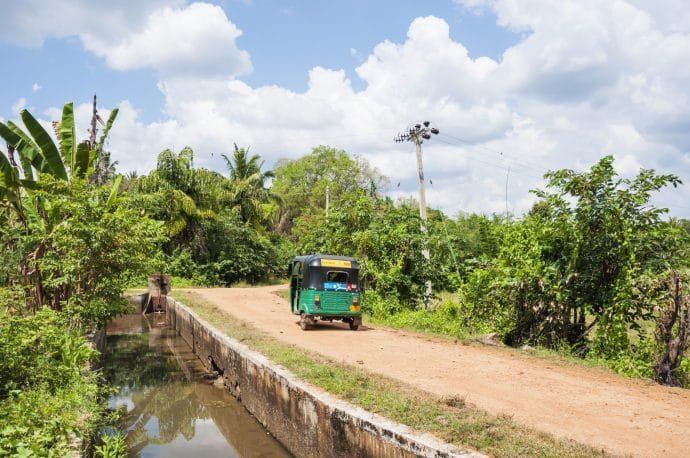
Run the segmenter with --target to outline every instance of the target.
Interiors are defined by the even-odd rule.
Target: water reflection
[[[121,388],[109,401],[111,407],[125,406],[126,410],[121,427],[126,433],[131,456],[253,456],[284,457],[289,455],[234,398],[224,391],[213,386],[203,366],[183,340],[173,331],[165,327],[165,316],[145,317],[138,315],[129,315],[118,318],[109,324],[103,371],[108,382]]]

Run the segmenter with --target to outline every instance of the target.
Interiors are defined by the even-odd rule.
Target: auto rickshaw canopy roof
[[[324,254],[313,254],[311,255],[297,256],[293,258],[292,263],[299,262],[308,267],[333,267],[359,270],[359,263],[355,258],[343,256]]]

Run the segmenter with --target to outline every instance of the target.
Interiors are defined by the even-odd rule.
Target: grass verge
[[[202,317],[220,330],[266,356],[272,361],[285,367],[298,377],[349,402],[420,431],[430,433],[443,440],[461,447],[469,447],[487,454],[500,457],[528,456],[561,457],[607,456],[600,451],[573,441],[559,440],[550,435],[517,424],[508,416],[494,416],[465,404],[463,398],[442,398],[414,388],[392,379],[365,371],[360,368],[333,361],[320,355],[280,342],[256,328],[221,311],[213,304],[193,293],[174,292],[173,296],[193,309]]]

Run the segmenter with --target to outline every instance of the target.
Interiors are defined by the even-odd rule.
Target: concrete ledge
[[[474,457],[485,456],[476,452],[464,450],[443,442],[430,435],[414,433],[407,427],[338,399],[322,390],[300,380],[281,366],[273,364],[265,357],[219,331],[201,318],[186,306],[169,298],[167,310],[171,326],[175,328],[207,367],[222,374],[224,385],[288,450],[297,456],[408,457],[416,456],[429,457]]]

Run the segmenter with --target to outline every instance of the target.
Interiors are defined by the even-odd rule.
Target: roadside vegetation
[[[16,423],[25,413],[40,414],[30,402],[40,392],[56,397],[54,407],[66,418],[76,411],[60,402],[87,408],[95,419],[102,414],[100,403],[91,401],[94,391],[75,382],[96,383],[84,369],[96,354],[82,351],[82,337],[126,308],[121,296],[126,287],[145,286],[147,275],[162,270],[174,275],[174,286],[232,286],[268,283],[285,278],[287,263],[294,255],[319,252],[358,257],[367,314],[377,322],[461,338],[494,332],[507,345],[551,349],[580,360],[604,364],[622,374],[653,379],[668,385],[688,386],[689,267],[689,221],[669,219],[665,210],[654,205],[654,195],[681,184],[677,177],[643,169],[633,178],[618,177],[612,156],[605,157],[586,171],[559,170],[548,173],[546,188],[534,191],[538,202],[524,215],[445,214],[430,208],[426,234],[422,232],[417,202],[387,198],[388,179],[359,157],[329,146],[317,146],[297,159],[281,160],[267,171],[260,155],[237,145],[228,145],[223,173],[196,166],[192,148],[159,152],[156,168],[145,175],[118,174],[117,163],[110,161],[106,139],[116,119],[116,109],[88,140],[77,140],[72,103],[51,126],[40,123],[26,109],[20,113],[22,124],[0,123],[0,296],[0,350],[7,366],[0,374],[0,434],[3,451],[18,454],[21,446],[41,451],[43,444],[54,443],[43,454],[63,454],[67,435],[87,439],[96,435],[96,423],[76,414],[80,424],[60,421],[70,432],[51,430],[48,422]],[[44,365],[72,375],[50,381],[34,380],[28,368]],[[14,330],[24,326],[47,330],[28,343]],[[426,279],[432,280],[435,298],[429,310],[421,303]],[[118,439],[107,439],[100,449],[117,448]],[[426,263],[420,252],[428,244],[432,262]],[[29,443],[15,441],[18,436],[45,438]],[[42,354],[30,350],[41,346],[60,349]],[[13,348],[27,348],[18,355]]]
[[[466,405],[463,398],[442,398],[411,387],[395,380],[367,372],[360,368],[331,360],[319,355],[282,342],[220,310],[216,306],[193,293],[173,292],[174,297],[190,307],[204,319],[222,331],[288,369],[298,377],[367,410],[409,426],[415,430],[431,433],[443,440],[461,447],[469,447],[492,456],[539,456],[566,457],[607,456],[601,451],[572,441],[560,440],[550,435],[519,425],[509,416],[493,416],[481,410]]]
[[[28,111],[22,111],[23,128],[11,122],[0,124],[0,135],[7,143],[7,151],[0,150],[0,332],[0,456],[62,456],[76,452],[98,440],[100,426],[107,420],[104,402],[104,389],[90,366],[97,361],[98,353],[89,346],[86,336],[115,315],[127,309],[121,292],[133,279],[145,276],[163,238],[161,223],[142,216],[131,204],[130,197],[119,193],[120,179],[113,176],[103,146],[117,112],[112,112],[99,140],[92,139],[81,142],[76,139],[72,104],[64,106],[61,120],[53,125],[56,141]],[[98,449],[107,453],[109,438]]]

